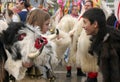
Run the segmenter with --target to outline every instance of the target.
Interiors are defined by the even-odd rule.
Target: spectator
[[[20,11],[18,14],[20,18],[21,21],[24,22],[26,21],[26,18],[29,11],[28,12],[28,7],[30,7],[30,5],[27,0],[20,0],[16,1],[16,6]]]
[[[79,14],[78,16],[78,8],[77,4],[72,6],[71,15],[72,16],[76,18],[78,18]]]

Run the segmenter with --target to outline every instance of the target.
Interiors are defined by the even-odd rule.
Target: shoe
[[[67,71],[66,77],[71,77],[71,71]]]
[[[87,75],[83,73],[80,68],[77,68],[77,76],[85,76]]]
[[[89,78],[89,76],[85,82],[98,82],[97,79],[98,78]]]

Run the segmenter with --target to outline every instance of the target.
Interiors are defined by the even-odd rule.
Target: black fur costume
[[[7,59],[7,55],[5,51],[5,47],[11,54],[13,53],[11,49],[11,45],[12,46],[14,42],[18,41],[17,37],[18,35],[18,31],[26,26],[22,23],[10,23],[8,28],[4,31],[1,33],[0,34],[0,82],[9,82],[9,76],[8,72],[4,69],[4,64]],[[21,59],[21,53],[20,55],[19,51],[18,49],[16,53],[18,55],[12,57],[14,58],[12,59],[16,60]],[[17,47],[15,48],[17,49]]]
[[[112,28],[109,26],[105,26],[108,28],[101,28],[98,33],[98,34],[92,37],[91,39],[92,43],[90,49],[90,51],[88,51],[92,54],[95,54],[95,52],[98,56],[98,63],[101,71],[103,75],[103,82],[120,82],[120,30],[117,30],[112,27]]]
[[[3,45],[0,40],[0,82],[9,82],[9,76],[8,72],[4,69],[2,68],[4,68],[4,64],[7,58],[7,56],[4,49]]]

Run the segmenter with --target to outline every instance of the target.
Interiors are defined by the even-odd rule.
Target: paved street
[[[76,75],[76,71],[74,67],[72,73],[72,77],[71,78],[67,78],[66,76],[66,72],[65,67],[58,66],[55,71],[56,80],[50,82],[85,82],[86,78],[87,77],[79,77]],[[16,81],[19,82],[49,82],[51,81],[41,78],[31,78],[27,76],[22,80],[20,81]],[[98,82],[102,82],[102,78],[100,73],[99,72]]]

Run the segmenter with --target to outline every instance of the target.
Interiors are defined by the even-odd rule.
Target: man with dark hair
[[[82,15],[84,24],[83,27],[84,28],[87,35],[91,35],[92,37],[90,38],[91,42],[91,47],[90,45],[89,53],[93,55],[97,55],[98,60],[98,64],[100,68],[101,73],[102,71],[103,78],[103,82],[120,82],[120,63],[119,65],[120,61],[120,31],[113,28],[110,28],[112,27],[106,25],[106,18],[104,13],[102,9],[96,8],[91,8]]]

